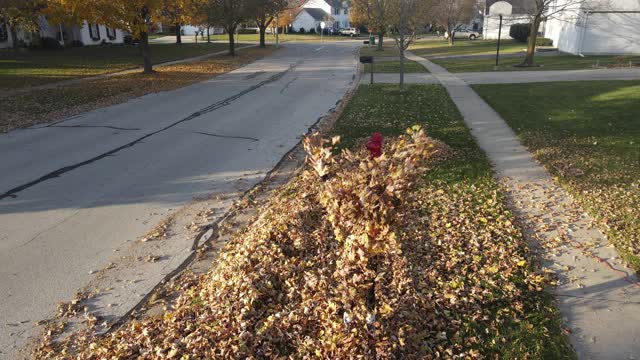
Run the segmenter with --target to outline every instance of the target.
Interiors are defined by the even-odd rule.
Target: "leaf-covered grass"
[[[457,39],[453,46],[449,46],[447,40],[433,40],[419,41],[413,44],[409,50],[417,55],[425,57],[447,56],[470,55],[482,55],[495,54],[497,46],[497,40],[473,40],[475,41]],[[522,52],[527,45],[513,40],[501,40],[500,52],[503,54]]]
[[[594,69],[595,66],[602,67],[628,67],[630,62],[633,67],[640,66],[640,56],[589,56],[583,57],[572,55],[549,55],[535,57],[536,64],[540,66],[533,67],[513,67],[522,62],[523,58],[519,57],[515,58],[512,57],[500,59],[497,71],[533,71],[556,70],[573,70]],[[433,62],[444,67],[449,71],[454,73],[467,72],[481,72],[494,71],[495,62],[495,58],[477,58],[469,59],[460,58],[456,59],[439,59],[433,60]]]
[[[8,50],[0,52],[0,91],[6,91],[27,86],[32,86],[72,79],[115,72],[142,66],[142,58],[138,47],[125,45],[114,45],[112,46],[90,46],[74,48],[66,48],[62,50]],[[152,60],[155,64],[193,57],[227,49],[226,44],[216,43],[214,44],[150,44]]]
[[[502,85],[478,85],[473,87],[490,105],[494,107],[517,133],[524,143],[547,168],[600,224],[626,260],[636,271],[640,271],[640,197],[640,81],[592,81]]]
[[[491,266],[493,249],[485,248],[484,255],[474,254],[472,249],[486,237],[493,241],[506,243],[526,258],[527,251],[525,242],[519,230],[513,227],[513,216],[506,206],[485,154],[478,147],[444,88],[438,85],[409,85],[407,91],[400,93],[395,85],[362,85],[335,126],[334,133],[341,136],[343,146],[352,148],[376,130],[386,136],[395,136],[403,133],[406,128],[414,124],[423,125],[429,135],[447,144],[454,154],[428,171],[420,184],[419,200],[429,221],[422,223],[444,257],[453,256],[451,268],[441,268],[438,277],[455,285],[462,277],[470,280],[466,271],[471,271],[470,264],[480,256]],[[492,314],[509,313],[514,305],[523,311],[513,318],[507,319],[494,326],[469,322],[466,336],[472,337],[488,334],[479,344],[467,344],[467,348],[474,349],[489,358],[512,359],[568,359],[575,358],[561,327],[560,316],[549,294],[529,289],[523,280],[515,277],[509,285],[523,290],[526,298],[512,302],[508,295],[497,290],[489,296],[495,298],[489,310]],[[421,249],[408,244],[405,254],[409,254],[411,264],[420,264],[432,259],[420,257]],[[434,291],[450,291],[446,285]],[[424,295],[435,289],[424,289]],[[413,239],[419,244],[421,239]]]
[[[82,82],[77,84],[58,87],[53,89],[34,90],[26,93],[3,98],[0,102],[0,133],[16,128],[22,128],[91,110],[100,107],[125,102],[132,98],[155,92],[165,91],[189,85],[235,69],[275,51],[273,47],[265,49],[252,48],[240,50],[237,57],[219,56],[200,61],[179,64],[158,68],[154,74],[146,74],[138,73],[115,76],[103,79]]]
[[[400,73],[400,61],[380,61],[373,64],[373,69],[375,73]],[[405,73],[425,73],[429,71],[419,63],[415,61],[405,60]],[[371,73],[371,64],[365,64],[364,69],[364,73]]]

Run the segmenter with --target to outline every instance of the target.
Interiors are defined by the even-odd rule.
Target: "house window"
[[[115,40],[116,38],[116,30],[117,29],[113,28],[106,27],[106,31],[107,37],[111,40]]]
[[[345,14],[343,15],[348,15],[348,10],[349,9],[345,8],[343,13]]]
[[[99,24],[88,24],[90,38],[93,40],[100,40]]]
[[[333,15],[340,15],[340,8],[335,7],[331,10],[333,10]]]
[[[6,24],[2,23],[0,23],[0,42],[6,42],[8,39],[8,33],[7,29]]]

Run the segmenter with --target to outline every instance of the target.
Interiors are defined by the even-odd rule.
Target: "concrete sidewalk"
[[[640,353],[640,286],[637,279],[623,264],[615,249],[609,246],[607,239],[601,232],[590,227],[592,220],[550,176],[520,142],[510,127],[465,81],[428,60],[409,54],[408,59],[420,62],[437,80],[444,85],[463,116],[473,135],[492,163],[497,176],[506,189],[508,198],[523,221],[533,246],[539,250],[544,261],[544,266],[556,273],[560,283],[553,289],[565,324],[570,330],[570,340],[580,359],[632,359]]]
[[[459,73],[455,76],[469,84],[485,84],[508,83],[521,83],[544,82],[567,81],[583,81],[606,80],[640,80],[640,68],[627,68],[623,69],[598,69],[576,70],[553,70],[531,71],[482,72]]]

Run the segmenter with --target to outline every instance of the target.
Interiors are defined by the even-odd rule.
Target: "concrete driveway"
[[[223,212],[238,193],[251,187],[265,176],[318,118],[327,113],[354,83],[358,42],[333,43],[288,43],[274,55],[228,74],[178,90],[150,95],[45,126],[15,131],[0,136],[0,338],[0,358],[13,358],[17,352],[38,329],[37,322],[54,316],[57,303],[71,299],[78,289],[94,281],[100,269],[109,268],[117,259],[127,259],[133,244],[169,215],[194,200],[221,193],[234,195],[222,202],[219,210]],[[127,270],[119,274],[107,292],[114,303],[113,315],[122,315],[166,274],[176,268],[191,252],[192,237],[177,240],[153,242],[152,249],[162,260],[152,263],[132,261]]]

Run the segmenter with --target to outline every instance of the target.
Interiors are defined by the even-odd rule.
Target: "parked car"
[[[475,40],[481,36],[482,35],[478,32],[473,30],[461,28],[462,29],[456,29],[454,32],[454,39],[464,39]],[[445,38],[449,38],[449,34],[445,32]]]
[[[340,30],[340,34],[344,36],[349,36],[353,37],[361,35],[360,34],[360,30],[356,28],[344,28]]]

